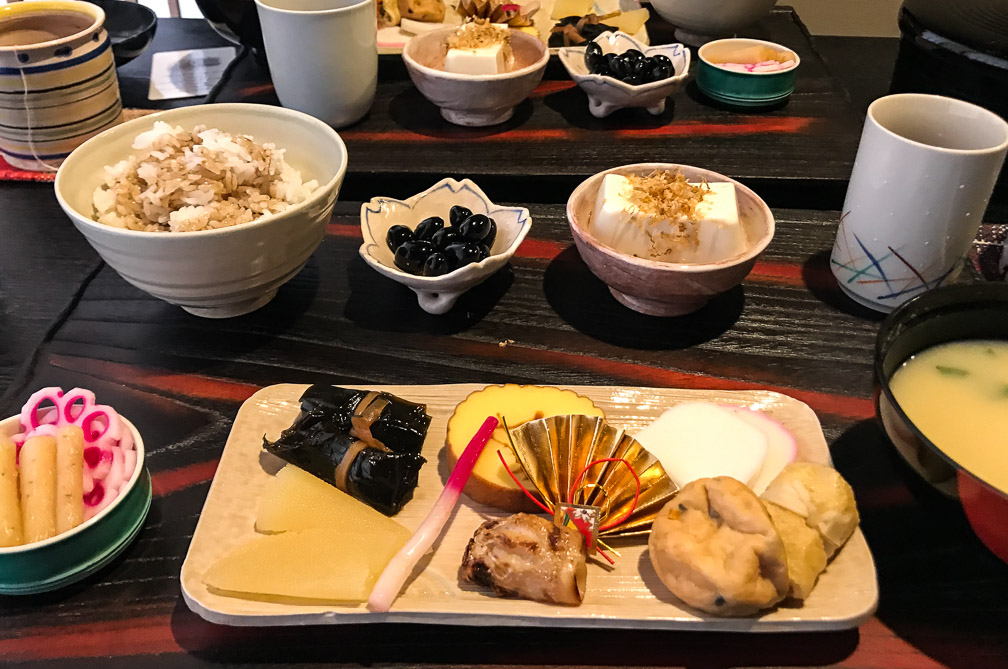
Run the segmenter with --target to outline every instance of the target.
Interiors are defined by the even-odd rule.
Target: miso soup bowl
[[[584,181],[574,191],[567,202],[567,218],[578,252],[593,274],[604,282],[617,300],[634,311],[653,316],[681,316],[700,310],[711,298],[738,286],[752,269],[757,259],[773,238],[776,222],[768,206],[755,192],[740,183],[713,171],[684,165],[660,163],[641,163],[614,168],[597,174]],[[597,195],[605,175],[612,173],[646,175],[656,170],[677,171],[691,182],[727,182],[734,183],[741,222],[746,232],[747,246],[743,253],[720,261],[705,263],[673,263],[641,258],[608,246],[593,236],[590,226]]]
[[[28,595],[55,590],[83,579],[110,563],[130,545],[142,528],[152,501],[151,478],[145,467],[145,452],[143,440],[133,424],[120,415],[123,423],[131,432],[137,453],[137,460],[131,477],[120,493],[108,506],[76,528],[42,541],[13,547],[0,547],[0,595]],[[20,431],[20,416],[13,416],[0,422],[0,432],[12,436]]]
[[[875,352],[875,379],[877,394],[877,414],[887,435],[904,461],[934,488],[951,497],[958,497],[973,529],[984,544],[1002,560],[1008,563],[1008,495],[989,485],[946,454],[924,435],[898,404],[889,385],[893,374],[912,356],[935,345],[972,339],[991,339],[1008,340],[1008,283],[987,282],[943,287],[924,293],[902,305],[887,316],[879,331]],[[960,437],[967,441],[972,435],[966,431]]]

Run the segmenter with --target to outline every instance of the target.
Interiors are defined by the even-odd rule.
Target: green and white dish
[[[130,545],[142,528],[152,501],[151,478],[144,466],[145,453],[142,438],[132,423],[122,417],[123,424],[132,432],[137,452],[137,462],[134,471],[122,492],[103,510],[74,529],[46,540],[20,546],[0,549],[0,595],[25,595],[52,591],[83,579],[110,563]],[[15,416],[0,422],[0,431],[9,435],[16,433],[20,425],[19,417]]]
[[[733,107],[758,108],[773,106],[786,101],[793,91],[800,59],[794,51],[778,44],[761,40],[744,38],[732,38],[708,42],[697,51],[698,63],[696,82],[699,89],[711,99]],[[752,46],[763,46],[779,51],[785,51],[794,56],[795,66],[775,72],[741,72],[721,67],[710,60],[722,53]]]

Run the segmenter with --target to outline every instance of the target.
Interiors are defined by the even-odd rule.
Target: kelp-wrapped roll
[[[313,385],[301,396],[301,414],[275,443],[264,439],[264,447],[267,451],[329,483],[388,515],[396,514],[411,497],[418,481],[418,473],[425,460],[419,454],[431,419],[424,405],[410,402],[384,392],[352,390],[325,385]]]

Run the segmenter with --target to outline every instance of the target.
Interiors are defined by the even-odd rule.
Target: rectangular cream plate
[[[398,26],[386,26],[378,28],[377,37],[378,53],[383,55],[394,54],[400,54],[413,35],[403,30]],[[555,4],[555,0],[541,0],[539,10],[532,16],[532,23],[539,33],[542,41],[548,44],[550,32],[557,22],[550,18]],[[461,23],[461,19],[457,12],[458,0],[447,0],[446,5],[446,24],[430,24],[432,29]],[[650,42],[645,25],[633,37],[646,44]],[[555,55],[560,49],[556,47],[549,47],[550,53]],[[629,3],[630,7],[636,8],[639,6]],[[654,10],[649,8],[650,13],[654,16]],[[519,2],[521,6],[528,2]]]
[[[856,627],[874,612],[878,599],[876,570],[860,528],[829,565],[803,606],[781,606],[758,617],[737,619],[701,616],[681,608],[660,582],[646,557],[646,541],[629,539],[614,544],[622,555],[611,570],[593,559],[589,564],[587,595],[580,607],[566,607],[492,596],[487,589],[459,583],[457,573],[465,547],[476,528],[485,520],[506,514],[463,498],[445,532],[388,613],[371,613],[362,605],[301,605],[234,598],[211,593],[201,579],[211,563],[254,535],[254,519],[262,489],[281,462],[261,449],[263,434],[272,440],[297,417],[303,385],[282,384],[263,388],[245,402],[237,415],[181,571],[181,585],[188,607],[209,621],[221,624],[256,626],[397,622],[467,625],[682,629],[763,632],[832,630]],[[634,433],[676,402],[700,399],[760,409],[784,424],[798,439],[800,460],[830,463],[829,451],[817,417],[807,405],[787,396],[767,391],[708,391],[572,385],[571,389],[592,399],[605,413],[609,422]],[[456,405],[481,384],[418,386],[371,386],[426,405],[433,418],[422,453],[429,462],[422,468],[415,496],[395,518],[412,531],[420,524],[441,491],[448,474],[443,449],[447,421]],[[349,544],[346,551],[367,550],[366,546]]]

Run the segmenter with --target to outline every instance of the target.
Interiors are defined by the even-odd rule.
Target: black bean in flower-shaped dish
[[[379,273],[408,287],[416,293],[420,307],[429,313],[441,314],[450,310],[461,294],[480,283],[506,265],[531,228],[531,218],[527,208],[496,206],[473,181],[445,178],[426,191],[405,200],[377,197],[362,205],[361,218],[363,242],[359,252],[364,261]]]
[[[572,78],[588,96],[590,113],[599,118],[607,116],[618,109],[632,107],[643,107],[654,116],[664,112],[666,98],[685,86],[690,63],[690,51],[681,44],[669,44],[650,47],[621,32],[607,32],[600,35],[583,47],[564,47],[559,50],[559,58]]]

